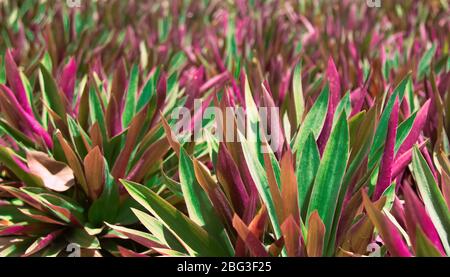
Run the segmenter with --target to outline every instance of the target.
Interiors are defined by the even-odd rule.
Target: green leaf
[[[206,193],[198,183],[195,177],[193,162],[184,149],[180,147],[179,167],[179,171],[181,187],[185,201],[189,216],[192,220],[205,229],[208,233],[213,234],[218,237],[220,237],[219,241],[222,241],[227,248],[231,251],[232,247],[227,236],[223,225],[219,219],[217,212],[214,209]]]
[[[397,152],[397,151],[403,143],[406,138],[410,132],[417,114],[417,112],[414,112],[412,115],[405,120],[398,126],[396,139],[395,148],[395,152]]]
[[[298,125],[302,121],[303,115],[305,108],[304,97],[303,95],[301,69],[301,62],[299,62],[296,66],[294,70],[293,79],[293,94],[297,123]]]
[[[41,63],[44,68],[49,72],[52,72],[53,66],[51,57],[47,50],[45,52],[41,60]]]
[[[137,109],[135,110],[140,111],[146,105],[154,98],[157,81],[159,77],[160,73],[160,68],[158,67],[153,74],[146,83],[139,98],[137,105]]]
[[[132,209],[132,211],[147,230],[151,232],[161,243],[165,245],[171,249],[184,253],[186,251],[185,249],[175,236],[171,233],[169,229],[164,226],[164,224],[159,221],[155,218],[137,209]]]
[[[20,240],[12,243],[8,245],[5,245],[5,247],[0,249],[0,257],[17,257],[22,255],[28,247],[33,240],[31,237],[30,239]]]
[[[68,223],[80,223],[84,222],[84,209],[71,199],[62,195],[58,195],[47,193],[36,193],[30,190],[32,188],[23,188],[23,190],[30,195],[34,194],[35,199],[36,199],[49,209],[52,213],[64,221]]]
[[[245,82],[245,100],[246,122],[246,139],[251,143],[249,146],[253,155],[257,156],[259,161],[262,161],[262,158],[260,154],[261,144],[260,140],[258,139],[259,133],[260,135],[259,128],[259,116],[258,109],[254,101],[248,80],[246,77]]]
[[[310,133],[305,143],[304,149],[301,153],[299,161],[296,172],[298,185],[298,201],[299,207],[301,214],[306,215],[308,204],[309,196],[311,195],[313,182],[317,172],[320,162],[320,154],[316,142],[312,133]],[[303,218],[305,220],[304,215]]]
[[[322,159],[319,166],[314,184],[308,209],[307,218],[316,210],[317,210],[326,228],[325,242],[327,242],[331,232],[334,215],[338,200],[339,193],[345,172],[349,154],[349,133],[348,126],[345,114],[342,113],[331,134],[324,151]],[[328,245],[325,244],[325,250]]]
[[[187,249],[192,256],[229,256],[234,255],[225,248],[210,234],[192,220],[179,211],[169,203],[154,192],[142,185],[124,180],[120,180],[131,196],[163,223],[165,227],[169,229],[180,241]]]
[[[413,157],[412,161],[413,175],[418,187],[426,209],[438,233],[445,250],[448,255],[450,254],[450,245],[449,241],[450,229],[450,214],[448,208],[431,171],[417,146],[414,146],[413,151]]]
[[[418,65],[417,77],[419,81],[423,79],[423,78],[430,70],[430,65],[433,57],[434,57],[436,50],[436,46],[434,43],[425,53],[422,57]]]
[[[40,68],[42,75],[42,83],[43,87],[41,88],[44,94],[44,99],[47,103],[48,107],[55,111],[58,116],[64,119],[66,115],[65,107],[63,99],[61,98],[62,94],[60,92],[56,83],[51,74],[44,65],[41,64]]]
[[[407,88],[406,86],[406,91],[405,93],[408,100],[409,107],[411,112],[415,112],[418,108],[418,103],[415,102],[416,99],[415,98],[413,83],[411,82],[409,82]]]
[[[64,153],[64,157],[67,161],[68,164],[71,168],[72,169],[77,180],[80,184],[81,188],[83,189],[86,194],[88,194],[88,187],[83,169],[83,168],[79,159],[69,144],[64,138],[61,132],[57,131],[56,133],[57,141],[58,141],[61,148]]]
[[[329,88],[328,83],[323,90],[306,116],[300,127],[300,129],[296,136],[292,146],[292,150],[297,153],[297,162],[298,162],[300,154],[303,150],[304,145],[310,133],[313,133],[315,139],[317,139],[321,132],[326,116],[328,107],[329,97]]]
[[[78,228],[76,229],[72,229],[66,234],[66,238],[70,243],[74,243],[78,244],[81,248],[92,249],[100,249],[100,243],[97,237],[89,235],[85,229]]]
[[[183,198],[183,194],[181,190],[181,184],[171,178],[161,169],[161,174],[162,180],[167,187],[172,193],[178,197]]]
[[[340,101],[337,106],[334,115],[333,122],[333,126],[335,125],[338,119],[340,114],[343,112],[348,116],[350,115],[352,107],[351,108],[350,94],[348,91]]]
[[[120,234],[125,236],[132,240],[149,248],[151,248],[158,247],[156,248],[162,247],[162,245],[161,241],[153,235],[148,233],[128,228],[121,226],[114,225],[106,223],[106,225],[112,229]]]
[[[115,182],[114,178],[110,174],[106,161],[105,162],[105,184],[102,193],[98,199],[94,201],[90,208],[88,216],[91,223],[97,226],[101,225],[104,221],[109,222],[114,222],[117,216],[119,208],[119,193],[118,186]]]
[[[384,208],[385,209],[388,211],[390,211],[394,203],[395,198],[396,194],[395,195],[396,189],[396,184],[394,180],[387,188],[386,188],[382,195],[386,197],[386,202]]]
[[[158,21],[158,33],[159,41],[163,42],[166,40],[167,40],[171,25],[172,22],[171,17],[172,16],[164,16],[166,17],[159,18]]]
[[[7,134],[17,142],[20,143],[29,148],[33,148],[36,146],[35,145],[25,134],[11,126],[7,122],[2,119],[0,119],[0,130],[1,130]]]
[[[0,84],[5,84],[6,82],[6,76],[5,65],[5,61],[3,57],[4,56],[0,56]]]
[[[141,207],[141,206],[136,200],[131,197],[127,197],[127,198],[120,206],[118,210],[116,218],[114,221],[115,224],[122,225],[130,225],[138,223],[139,221],[132,211],[132,209],[142,208]]]
[[[137,91],[139,76],[139,69],[137,64],[135,64],[132,68],[130,75],[130,77],[127,94],[126,95],[125,104],[123,112],[123,116],[122,120],[123,128],[127,128],[134,116],[136,112],[136,107]]]
[[[23,83],[27,98],[27,100],[30,106],[35,114],[35,117],[38,117],[36,112],[36,108],[33,104],[33,94],[31,85],[29,80],[26,76],[22,71],[19,72],[20,76],[20,77]]]
[[[388,124],[395,100],[398,96],[400,104],[403,99],[406,88],[410,82],[412,82],[411,76],[409,73],[400,83],[395,89],[388,101],[384,110],[382,114],[377,128],[375,132],[373,143],[368,157],[368,168],[372,168],[379,160],[382,154],[377,153],[384,145],[386,138]]]
[[[0,220],[5,220],[13,222],[17,222],[34,221],[29,219],[31,218],[23,212],[24,209],[18,209],[16,206],[12,205],[1,205],[0,208]],[[34,213],[38,213],[38,211],[33,209],[29,209]],[[31,214],[31,212],[28,213]]]
[[[363,162],[367,155],[372,144],[375,122],[376,110],[373,108],[368,111],[362,121],[358,124],[354,121],[358,120],[357,114],[349,120],[349,129],[355,129],[355,123],[358,128],[358,132],[351,135],[351,154],[349,158],[349,163],[340,190],[335,214],[333,223],[333,227],[331,231],[330,241],[328,244],[328,249],[327,254],[331,256],[334,252],[334,248],[339,221],[342,210],[342,208],[348,188],[355,173],[364,164]],[[367,177],[363,177],[359,178],[356,187],[365,183],[365,178],[368,178],[373,169],[368,169]]]
[[[86,142],[91,145],[91,141],[90,138],[85,132],[81,126],[69,115],[67,117],[67,123],[69,131],[72,144],[75,146],[75,149],[80,158],[84,159],[88,151],[86,147],[85,142]]]
[[[170,60],[169,65],[169,69],[168,74],[170,75],[181,68],[186,61],[187,59],[186,55],[183,51],[180,51],[175,54],[175,56],[174,54]]]
[[[14,154],[11,149],[1,146],[0,147],[0,162],[3,164],[10,170],[21,180],[27,185],[30,186],[40,187],[44,187],[43,181],[37,176],[33,174],[27,172],[18,165],[15,161],[13,156]]]
[[[274,231],[276,239],[278,239],[282,237],[281,227],[277,215],[276,210],[272,196],[270,192],[270,188],[268,178],[263,167],[257,158],[253,153],[250,144],[240,132],[238,132],[239,138],[242,144],[242,148],[246,163],[248,167],[251,176],[257,188],[259,194],[267,208],[270,220],[272,224]]]
[[[419,257],[442,257],[441,253],[436,248],[433,244],[426,236],[419,226],[417,226],[416,229],[416,256]]]
[[[89,92],[89,106],[91,123],[93,124],[97,122],[104,138],[106,138],[106,129],[104,113],[102,107],[102,105],[95,89],[92,85]]]
[[[204,135],[207,145],[208,152],[211,160],[214,165],[216,165],[219,146],[219,141],[216,136],[215,136],[207,129],[204,130]]]

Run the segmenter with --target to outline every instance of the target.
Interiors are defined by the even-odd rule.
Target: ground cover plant
[[[379,256],[448,256],[450,252],[450,53],[450,9],[447,1],[368,1],[364,0],[328,1],[252,0],[96,1],[0,0],[0,256],[106,256],[129,257],[174,256],[286,256],[307,257],[330,256],[348,257]],[[242,113],[229,113],[231,107]],[[180,118],[180,110],[189,116]]]

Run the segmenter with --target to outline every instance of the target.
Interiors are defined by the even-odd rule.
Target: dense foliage
[[[365,0],[325,1],[258,0],[90,1],[64,1],[0,0],[0,256],[67,256],[72,246],[79,246],[82,256],[388,256],[448,256],[450,252],[450,53],[450,9],[447,1],[381,1],[381,7],[371,7]],[[205,109],[214,107],[225,114],[228,107],[243,108],[247,127],[245,135],[237,126],[238,117],[203,116]],[[171,115],[180,106],[191,112],[184,138],[175,134],[179,122]],[[277,112],[267,114],[276,124],[264,125],[259,111],[261,107],[278,107]],[[216,134],[219,127],[236,135],[234,140],[225,140]],[[187,139],[198,124],[204,135],[194,140]]]

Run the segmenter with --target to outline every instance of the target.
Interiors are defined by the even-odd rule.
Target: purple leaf
[[[402,173],[404,169],[408,166],[412,159],[412,148],[411,148],[408,150],[400,156],[397,155],[397,157],[395,159],[394,165],[392,171],[392,178],[398,177],[397,176],[401,173]],[[421,149],[425,146],[426,142],[423,142],[423,143],[419,145],[419,149]]]
[[[430,155],[427,148],[426,147],[422,147],[424,148],[420,149],[422,154],[424,157],[433,174],[435,180],[439,179],[437,178],[438,174],[436,169],[433,163]],[[423,139],[420,136],[419,141],[421,144]]]
[[[17,235],[25,234],[33,229],[31,226],[27,225],[22,225],[16,224],[18,225],[10,225],[0,230],[0,236],[4,236]]]
[[[111,138],[122,132],[122,121],[123,97],[125,92],[128,85],[128,81],[126,75],[126,70],[125,63],[122,59],[116,67],[113,77],[111,89],[110,101],[107,108],[106,113],[106,120],[108,131]]]
[[[165,102],[167,94],[167,73],[163,72],[160,77],[159,81],[157,85],[156,92],[157,101],[156,106],[156,111],[162,111],[164,102]],[[154,125],[160,117],[160,113],[156,112],[153,117],[150,126],[154,126]]]
[[[186,108],[190,109],[193,107],[194,101],[199,95],[200,86],[201,86],[204,80],[205,71],[203,67],[197,68],[199,69],[191,68],[190,70],[186,71],[184,78],[185,88],[187,97],[186,104],[185,103]]]
[[[249,201],[249,196],[244,185],[237,166],[233,160],[230,154],[223,143],[220,143],[219,148],[217,166],[217,175],[220,182],[221,183],[227,186],[228,192],[230,195],[231,201],[239,216],[243,216],[246,207]]]
[[[270,125],[270,130],[265,130],[272,138],[270,139],[276,139],[275,145],[279,148],[272,150],[278,155],[276,156],[281,157],[281,153],[284,142],[284,132],[282,128],[280,117],[278,112],[272,113],[271,108],[277,108],[272,97],[268,90],[268,84],[262,84],[263,97],[263,101],[264,107],[269,108],[267,112],[267,122],[271,122],[265,127],[268,129]]]
[[[322,154],[324,150],[329,136],[331,131],[335,110],[339,101],[341,88],[340,85],[340,79],[334,62],[332,57],[330,56],[326,73],[327,78],[330,88],[330,96],[327,114],[323,128],[320,135],[318,139],[319,152]]]
[[[412,148],[412,147],[417,141],[423,128],[424,128],[425,124],[427,121],[428,113],[431,101],[429,98],[422,107],[417,113],[416,117],[412,126],[411,130],[398,150],[396,156],[396,158],[401,156],[401,155],[407,151]]]
[[[399,109],[399,103],[398,98],[396,98],[391,114],[390,119],[388,125],[388,131],[386,137],[386,141],[382,158],[380,165],[380,169],[377,182],[373,196],[373,200],[378,200],[384,191],[391,183],[392,171],[394,156],[395,141],[397,132],[398,119]]]
[[[53,142],[50,136],[46,131],[33,116],[26,112],[22,106],[20,104],[15,97],[13,93],[9,88],[2,84],[0,84],[0,90],[2,90],[5,94],[9,101],[16,107],[19,112],[23,117],[23,121],[28,125],[31,130],[43,139],[47,146],[47,147],[52,148],[53,146]]]
[[[328,65],[326,73],[328,82],[329,82],[331,95],[332,103],[337,104],[339,100],[341,91],[340,80],[338,72],[336,66],[332,57],[330,56],[328,61]]]
[[[239,236],[244,242],[251,254],[256,257],[267,257],[269,256],[267,252],[264,247],[255,234],[251,232],[245,224],[239,217],[239,216],[235,214],[233,220],[233,225],[237,232]]]
[[[27,98],[26,91],[24,85],[20,76],[19,70],[13,58],[10,50],[7,50],[5,54],[5,69],[8,82],[15,94],[19,103],[22,108],[27,114],[32,115],[33,113],[30,105]]]
[[[366,193],[363,190],[363,202],[368,216],[379,232],[387,248],[392,256],[405,257],[410,257],[411,255],[407,246],[403,240],[401,235],[393,223],[380,211],[376,207],[369,199]]]
[[[63,231],[64,230],[57,230],[53,232],[44,237],[38,238],[25,252],[24,257],[30,256],[34,254],[43,249],[53,242]]]
[[[58,81],[59,85],[64,93],[68,101],[69,105],[68,110],[72,110],[71,105],[73,100],[75,83],[76,79],[77,65],[74,58],[70,58],[69,62],[66,64],[64,68]]]
[[[203,84],[201,86],[199,90],[201,94],[207,91],[211,88],[215,86],[219,87],[223,85],[230,77],[230,76],[229,72],[226,71],[211,78]]]
[[[423,205],[417,196],[413,191],[409,185],[403,186],[403,191],[405,199],[405,206],[406,224],[409,232],[408,233],[411,237],[411,241],[415,247],[416,227],[420,226],[424,233],[443,255],[445,255],[445,253],[438,234],[434,226]]]
[[[350,116],[353,116],[359,112],[360,112],[363,105],[365,98],[366,93],[367,95],[367,90],[364,88],[360,87],[351,92],[350,97],[352,106],[352,110]]]

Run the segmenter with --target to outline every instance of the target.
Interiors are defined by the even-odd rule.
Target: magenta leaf
[[[380,165],[380,169],[375,189],[373,196],[373,200],[378,200],[386,188],[390,185],[391,181],[392,174],[392,170],[394,159],[394,154],[395,142],[398,124],[399,104],[398,98],[396,98],[391,114],[390,119],[388,125],[388,129],[386,137],[386,141],[382,158]]]

